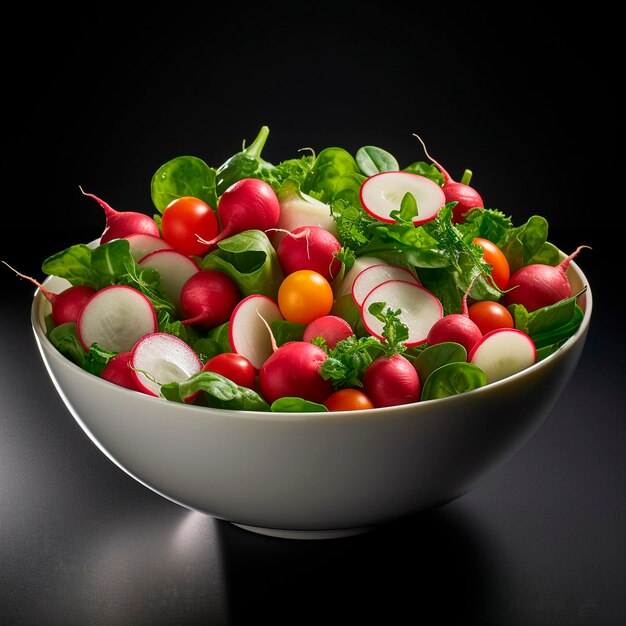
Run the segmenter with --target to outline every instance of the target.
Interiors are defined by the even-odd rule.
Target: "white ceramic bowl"
[[[452,500],[474,488],[486,475],[501,466],[526,444],[550,413],[575,370],[585,342],[592,310],[592,296],[589,287],[579,302],[585,313],[580,329],[562,348],[541,362],[509,378],[461,395],[420,403],[356,412],[312,414],[230,411],[178,404],[118,387],[80,369],[52,347],[45,334],[44,317],[50,310],[48,301],[37,290],[32,307],[32,325],[41,356],[61,397],[80,426],[107,456],[139,482],[176,503],[257,532],[282,537],[315,538],[346,536]],[[575,293],[588,283],[578,266],[572,262],[568,273]],[[69,285],[62,279],[49,278],[45,286],[56,292]]]

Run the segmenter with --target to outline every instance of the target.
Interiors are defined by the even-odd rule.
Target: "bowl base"
[[[260,527],[230,522],[234,525],[240,528],[254,533],[277,538],[309,540],[329,539],[340,538],[356,535],[368,532],[373,527],[362,527],[346,529],[326,530],[314,530],[308,531],[277,529]]]

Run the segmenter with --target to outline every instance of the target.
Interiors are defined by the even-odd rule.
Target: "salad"
[[[429,160],[400,165],[392,154],[376,146],[364,146],[353,154],[336,145],[271,164],[261,157],[270,130],[265,125],[253,142],[215,168],[196,156],[178,156],[160,166],[149,184],[155,214],[116,210],[94,194],[82,192],[104,209],[106,223],[100,239],[90,245],[76,244],[44,260],[43,273],[68,280],[71,286],[55,295],[33,279],[52,306],[46,322],[48,340],[66,357],[90,373],[117,385],[166,400],[227,409],[273,411],[338,411],[375,408],[436,399],[471,391],[519,372],[555,352],[578,330],[584,316],[576,298],[568,281],[565,271],[582,246],[565,259],[548,239],[548,223],[537,214],[519,225],[500,210],[486,208],[467,169],[458,183],[423,149]]]

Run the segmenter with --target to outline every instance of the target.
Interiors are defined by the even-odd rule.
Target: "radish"
[[[314,344],[302,341],[293,341],[285,344],[275,350],[263,364],[259,371],[258,383],[260,395],[270,404],[281,397],[298,397],[312,402],[323,403],[332,392],[332,381],[323,379],[319,373],[320,366],[327,359],[327,354],[320,348]]]
[[[368,256],[357,257],[353,266],[347,271],[343,277],[333,283],[333,288],[336,300],[345,295],[351,294],[354,281],[355,281],[357,276],[365,269],[373,265],[385,264],[386,262],[379,258]]]
[[[112,285],[97,291],[85,304],[80,311],[77,321],[77,330],[79,339],[87,351],[94,342],[106,350],[113,352],[122,352],[131,350],[138,339],[145,335],[156,331],[158,326],[156,312],[150,300],[144,295],[132,287],[121,285]]]
[[[413,134],[421,143],[426,155],[431,161],[441,172],[445,181],[442,188],[445,195],[445,203],[454,202],[458,203],[453,207],[453,216],[452,221],[456,223],[463,223],[465,220],[465,214],[473,208],[484,208],[484,203],[479,193],[473,188],[469,186],[472,175],[471,170],[466,169],[463,175],[461,182],[454,181],[446,170],[436,161],[430,156],[422,139],[417,134]]]
[[[306,269],[315,271],[323,276],[330,282],[337,276],[341,268],[341,262],[334,256],[341,251],[341,244],[333,234],[318,226],[301,226],[288,233],[281,240],[276,249],[279,262],[285,276],[301,269]]]
[[[32,277],[22,274],[16,270],[3,260],[3,263],[18,275],[34,284],[41,292],[46,299],[50,302],[52,310],[52,319],[55,326],[70,322],[76,322],[83,306],[96,292],[94,288],[84,285],[78,285],[72,286],[64,290],[57,294],[49,291],[45,287]]]
[[[392,406],[411,403],[419,400],[421,386],[417,372],[411,363],[401,353],[377,358],[365,370],[362,381],[363,385],[363,391],[376,407]]]
[[[128,211],[120,212],[113,209],[110,205],[93,194],[87,193],[80,187],[81,192],[85,195],[97,201],[105,211],[106,225],[104,230],[100,238],[100,243],[102,244],[117,238],[123,238],[131,234],[142,233],[160,237],[160,233],[159,228],[154,219],[142,213]]]
[[[284,319],[277,303],[268,297],[260,294],[253,294],[241,300],[232,313],[229,326],[229,340],[233,351],[246,357],[251,363],[258,370],[273,352],[272,337],[268,327],[271,321]]]
[[[442,189],[438,184],[426,177],[408,172],[389,171],[377,174],[366,179],[361,186],[360,193],[360,199],[365,211],[380,221],[387,223],[395,223],[396,221],[390,214],[395,211],[399,211],[404,197],[408,192],[413,196],[417,204],[418,214],[413,219],[413,224],[417,226],[436,218],[440,209],[446,204],[446,198]]]
[[[277,227],[280,215],[280,206],[278,198],[270,185],[258,179],[247,178],[239,181],[230,186],[221,196],[218,203],[218,215],[222,230],[217,236],[208,241],[198,236],[198,241],[211,247],[223,239],[247,230],[257,230],[264,231]]]
[[[228,320],[241,297],[238,289],[233,279],[225,273],[216,270],[206,269],[194,273],[183,285],[180,292],[180,309],[186,319],[182,319],[182,324],[191,325],[196,325],[202,328],[209,329],[219,325]]]
[[[139,391],[133,372],[130,366],[131,351],[126,351],[116,355],[109,361],[100,375],[101,378],[115,384],[135,391]]]
[[[358,274],[352,286],[352,295],[356,304],[361,308],[365,298],[373,288],[389,280],[399,280],[411,282],[420,285],[419,281],[415,275],[407,269],[402,267],[382,263],[368,267]]]
[[[525,333],[518,329],[496,329],[484,335],[468,355],[468,362],[480,368],[486,374],[487,384],[503,379],[527,368],[536,362],[536,348],[531,338]]]
[[[123,238],[129,241],[131,254],[137,262],[152,252],[163,249],[173,249],[172,246],[163,239],[161,237],[145,233],[134,233]]]
[[[327,315],[318,318],[309,323],[305,328],[303,334],[303,341],[310,342],[317,337],[321,337],[325,340],[326,346],[330,349],[334,348],[340,340],[346,339],[354,334],[353,330],[348,322],[342,318],[334,315]]]
[[[291,232],[302,226],[318,226],[336,236],[337,235],[336,224],[329,205],[302,192],[299,183],[287,178],[282,184],[278,192],[280,207],[280,216],[275,230],[268,234],[276,249],[287,232]]]
[[[467,302],[468,294],[475,280],[474,278],[470,283],[462,299],[462,312],[445,315],[445,316],[433,324],[427,336],[428,346],[446,342],[454,342],[462,345],[468,354],[475,344],[481,339],[483,335],[481,331],[474,321],[469,316]]]
[[[180,312],[180,298],[182,287],[190,277],[200,271],[200,267],[193,259],[186,255],[173,249],[161,249],[148,254],[138,262],[143,267],[156,269],[159,273],[161,278],[161,287],[174,303]]]
[[[582,244],[573,253],[568,256],[557,266],[553,266],[542,264],[533,264],[525,266],[516,271],[509,279],[503,299],[505,306],[513,304],[521,304],[530,312],[553,304],[572,295],[571,286],[567,277],[566,272],[572,259],[584,248],[590,248]]]
[[[368,310],[370,305],[376,302],[385,302],[390,309],[400,309],[400,320],[409,328],[409,338],[402,344],[408,347],[424,343],[431,328],[437,321],[443,317],[443,308],[439,300],[428,290],[423,287],[412,282],[400,280],[389,280],[373,288],[363,301],[362,312],[363,322],[368,332],[380,339],[384,339],[383,332],[384,324]]]
[[[202,370],[203,364],[193,349],[184,341],[173,335],[161,332],[154,332],[145,335],[138,340],[131,351],[130,364],[138,389],[146,394],[159,397],[161,385],[173,382],[182,383],[194,374]],[[186,403],[198,396],[198,392],[185,399]]]

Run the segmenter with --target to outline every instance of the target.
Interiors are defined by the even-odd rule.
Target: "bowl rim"
[[[477,396],[513,382],[529,374],[547,367],[554,361],[573,348],[588,331],[593,307],[593,299],[590,285],[584,273],[575,261],[571,261],[568,270],[578,276],[585,289],[577,300],[584,313],[582,321],[576,333],[554,352],[535,364],[515,374],[473,390],[452,396],[386,407],[380,407],[364,410],[351,410],[338,413],[353,419],[355,415],[367,416],[372,418],[381,417],[401,411],[413,411],[417,417],[419,412],[437,404],[439,406],[460,402],[467,395]],[[47,352],[64,367],[68,367],[78,375],[87,377],[91,384],[102,384],[122,394],[130,394],[135,399],[138,392],[114,384],[84,370],[59,352],[49,340],[43,326],[44,309],[51,306],[38,287],[34,293],[31,308],[31,324],[42,358],[50,371],[44,347],[48,348]],[[280,412],[226,409],[171,402],[163,398],[142,394],[142,401],[162,403],[169,402],[179,411],[197,412],[209,418],[212,414],[247,420],[302,421],[336,419],[338,412]],[[51,282],[69,283],[64,279],[54,276],[49,276],[41,283],[44,287]]]

